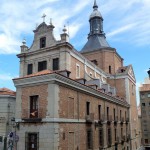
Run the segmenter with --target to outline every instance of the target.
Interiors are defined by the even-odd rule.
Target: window
[[[92,149],[92,132],[93,131],[89,130],[87,132],[87,147],[88,149]]]
[[[120,110],[120,121],[122,118],[121,119],[122,116],[122,110]]]
[[[125,121],[126,119],[126,110],[125,112]]]
[[[74,117],[74,98],[69,97],[68,100],[68,117],[69,119],[73,119]]]
[[[77,63],[76,68],[76,77],[79,78],[80,78],[80,67]]]
[[[27,76],[28,75],[32,74],[33,70],[33,64],[28,64],[27,72]]]
[[[98,118],[100,121],[101,117],[101,105],[98,105]]]
[[[38,118],[38,96],[37,95],[35,96],[31,96],[30,99],[30,118]]]
[[[39,133],[27,133],[26,131],[25,140],[25,150],[39,150]]]
[[[148,139],[145,139],[145,144],[148,144]]]
[[[145,105],[145,103],[142,103],[143,108]]]
[[[141,94],[141,99],[144,99],[145,97],[145,95],[143,94]]]
[[[115,107],[113,110],[114,120],[116,120],[116,116]]]
[[[92,78],[92,73],[90,71],[90,75]]]
[[[111,70],[111,66],[109,66],[109,73],[111,74],[112,73]]]
[[[47,69],[47,61],[40,61],[42,62],[38,62],[38,71],[42,71]]]
[[[114,131],[115,137],[115,142],[117,139],[117,129],[115,127]]]
[[[42,48],[46,47],[46,37],[42,37],[41,39],[40,37],[40,48]]]
[[[0,142],[3,142],[3,136],[0,136]]]
[[[148,93],[148,97],[150,97],[150,93]]]
[[[59,70],[59,58],[55,58],[54,60],[53,58],[53,70],[56,71],[54,70]]]
[[[109,107],[107,107],[107,120],[109,120]]]
[[[99,146],[102,147],[103,145],[103,137],[104,139],[103,134],[103,129],[101,127],[99,130]]]
[[[121,128],[121,139],[123,136],[123,128]]]
[[[132,94],[133,96],[135,92],[134,88],[134,85],[132,85]]]
[[[109,127],[107,132],[108,138],[108,145],[111,145],[111,129]]]
[[[96,65],[98,65],[97,60],[93,60],[90,62],[92,62]]]
[[[90,102],[86,102],[86,112],[88,116],[90,113]]]

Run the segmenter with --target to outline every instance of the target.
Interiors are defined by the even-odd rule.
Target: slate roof
[[[103,35],[96,34],[91,36],[90,36],[87,42],[80,52],[82,53],[91,52],[96,50],[100,50],[102,48],[110,48],[111,50],[111,48],[106,40],[105,36],[102,34]]]

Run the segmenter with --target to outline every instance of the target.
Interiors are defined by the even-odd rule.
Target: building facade
[[[39,25],[34,31],[34,38],[32,46],[28,48],[24,40],[21,49],[21,53],[17,55],[20,60],[20,77],[13,80],[17,90],[16,99],[16,122],[19,123],[20,129],[16,131],[19,136],[19,140],[17,148],[23,150],[88,150],[92,149],[95,150],[99,149],[112,150],[135,150],[140,148],[140,142],[138,124],[138,119],[135,90],[136,82],[132,66],[123,66],[123,60],[117,52],[115,48],[110,47],[106,39],[103,29],[103,20],[102,16],[98,10],[98,7],[95,0],[92,13],[90,16],[90,32],[88,36],[88,41],[79,53],[69,42],[69,37],[64,27],[60,42],[56,40],[53,33],[54,26],[52,23],[48,25],[44,22]]]
[[[6,88],[0,88],[0,149],[4,150],[2,149],[5,147],[6,149],[6,145],[5,146],[4,143],[5,140],[5,145],[6,143],[6,139],[10,131],[11,133],[13,126],[11,119],[15,117],[15,111],[16,97],[16,93],[13,91]]]
[[[150,148],[150,125],[149,127],[150,119],[150,82],[147,78],[144,83],[143,83],[139,89],[140,98],[141,114],[141,120],[142,136],[142,143],[144,146],[146,150],[149,150]]]

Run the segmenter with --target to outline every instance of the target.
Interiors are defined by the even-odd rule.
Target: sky
[[[69,32],[70,38],[70,42],[76,49],[80,51],[86,42],[89,31],[89,17],[93,10],[93,0],[31,0],[0,0],[0,58],[0,87],[6,87],[15,90],[14,84],[11,79],[19,76],[19,60],[16,55],[20,53],[20,47],[22,44],[22,40],[26,39],[28,48],[32,45],[33,37],[33,31],[37,26],[43,22],[42,17],[43,14],[46,14],[46,19],[45,21],[48,25],[50,22],[50,18],[52,18],[53,25],[55,26],[54,35],[59,40],[62,32],[63,26],[66,25]],[[150,0],[96,0],[100,11],[104,19],[104,31],[106,35],[107,40],[111,47],[116,48],[117,52],[124,58],[124,65],[132,64],[134,69],[135,74],[137,83],[137,88],[144,80],[144,78],[148,76],[147,71],[150,66],[150,51]]]

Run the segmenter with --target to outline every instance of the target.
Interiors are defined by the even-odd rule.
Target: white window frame
[[[80,78],[80,65],[78,64],[76,64],[76,78]],[[79,70],[78,71],[78,69],[79,69]]]

